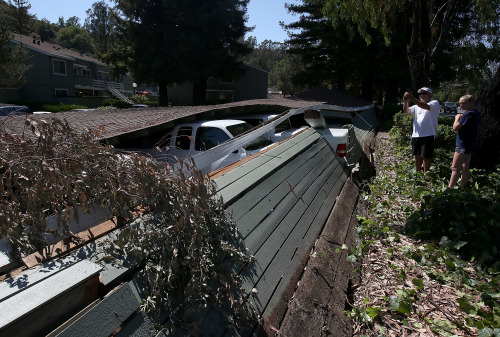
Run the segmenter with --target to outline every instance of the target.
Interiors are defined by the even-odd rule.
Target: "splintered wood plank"
[[[69,242],[61,241],[47,247],[43,250],[34,253],[22,258],[22,260],[28,268],[34,267],[42,262],[56,257],[82,246],[90,241],[97,239],[121,226],[124,222],[120,222],[115,218],[113,221],[109,220],[103,222],[89,229],[76,234],[75,236],[82,241],[76,242]]]
[[[94,277],[98,277],[101,267],[89,261],[81,261],[70,266],[28,287],[24,288],[20,291],[8,297],[0,302],[0,310],[2,314],[0,317],[0,332],[9,326],[20,321],[32,313],[39,310],[43,311],[45,306],[59,298],[64,297],[64,294],[77,287],[83,286],[80,296],[82,297],[76,300],[83,304],[85,299],[85,282]],[[65,306],[57,306],[52,313],[44,312],[53,318],[65,314]],[[73,301],[74,295],[65,301]],[[34,330],[37,326],[30,321]],[[18,283],[12,287],[19,287]],[[22,325],[26,325],[22,321]]]

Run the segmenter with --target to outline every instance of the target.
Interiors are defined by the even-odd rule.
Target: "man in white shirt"
[[[433,91],[427,87],[423,87],[418,90],[420,100],[416,98],[409,92],[405,92],[403,110],[406,113],[414,115],[413,131],[412,138],[412,150],[415,157],[416,172],[423,171],[424,174],[430,169],[431,163],[434,153],[434,141],[436,136],[440,105],[437,100],[431,100]],[[409,107],[409,101],[414,102],[413,106]]]

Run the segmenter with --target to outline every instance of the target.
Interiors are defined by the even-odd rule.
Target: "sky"
[[[255,26],[254,30],[245,36],[255,36],[258,44],[267,39],[276,42],[283,42],[287,37],[286,32],[280,27],[279,22],[283,21],[286,23],[297,21],[298,17],[288,13],[284,5],[285,3],[301,3],[301,0],[250,0],[247,10],[248,18],[247,26]],[[38,20],[45,18],[53,23],[57,23],[60,16],[66,20],[73,16],[80,17],[80,23],[83,24],[87,15],[86,10],[91,8],[93,3],[99,0],[28,0],[31,5],[30,13],[37,16]],[[112,1],[106,0],[110,5]]]

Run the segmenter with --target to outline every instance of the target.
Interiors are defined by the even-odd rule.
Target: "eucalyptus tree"
[[[118,35],[119,41],[106,56],[107,61],[114,65],[115,70],[123,71],[130,69],[136,81],[158,83],[160,92],[160,105],[168,105],[167,89],[169,85],[182,83],[188,81],[193,83],[193,97],[195,104],[202,103],[206,94],[206,84],[209,77],[222,77],[227,78],[238,75],[242,70],[241,58],[251,50],[243,41],[243,36],[249,30],[246,26],[246,8],[249,0],[217,0],[208,2],[203,0],[152,0],[144,1],[122,0],[116,1],[120,31]]]
[[[377,98],[381,101],[385,98],[394,101],[399,87],[407,74],[404,64],[405,56],[401,46],[402,35],[398,36],[391,47],[385,47],[381,34],[374,32],[372,44],[367,45],[352,23],[347,20],[339,20],[332,26],[333,22],[324,15],[323,8],[324,3],[307,1],[303,0],[302,4],[286,5],[289,11],[298,15],[300,20],[284,26],[290,37],[287,41],[290,46],[288,51],[293,54],[300,55],[306,67],[294,77],[295,82],[310,86],[324,86],[357,95],[369,100]]]
[[[15,45],[11,43],[13,37],[12,35],[5,26],[0,25],[0,88],[14,88],[22,85],[25,81],[25,72],[31,68],[31,66],[28,61],[29,60],[28,51],[22,45]]]
[[[89,31],[94,42],[95,52],[99,55],[103,55],[108,51],[108,47],[115,37],[116,25],[116,16],[113,9],[104,0],[93,3],[91,8],[86,11],[87,17],[85,20],[84,28]]]
[[[9,0],[9,4],[11,5],[12,11],[10,11],[14,22],[13,21],[14,26],[13,30],[20,34],[26,35],[30,33],[34,22],[34,16],[28,13],[30,8],[31,8],[31,4],[26,0]]]
[[[499,0],[477,0],[473,1],[457,0],[382,0],[310,0],[322,5],[324,14],[333,21],[334,25],[343,20],[348,20],[355,24],[358,30],[367,43],[371,43],[374,30],[382,33],[388,46],[391,42],[393,37],[402,30],[406,30],[407,36],[406,50],[408,63],[411,75],[411,84],[414,89],[424,85],[428,85],[433,76],[433,71],[439,68],[434,63],[439,53],[451,56],[440,64],[449,67],[454,53],[469,54],[475,49],[481,49],[498,50]],[[469,58],[470,63],[466,67],[485,59]]]

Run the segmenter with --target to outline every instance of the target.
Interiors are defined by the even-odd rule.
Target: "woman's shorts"
[[[435,136],[428,136],[426,137],[418,137],[412,138],[412,152],[414,156],[417,156],[427,158],[433,158],[434,152],[434,144]]]

